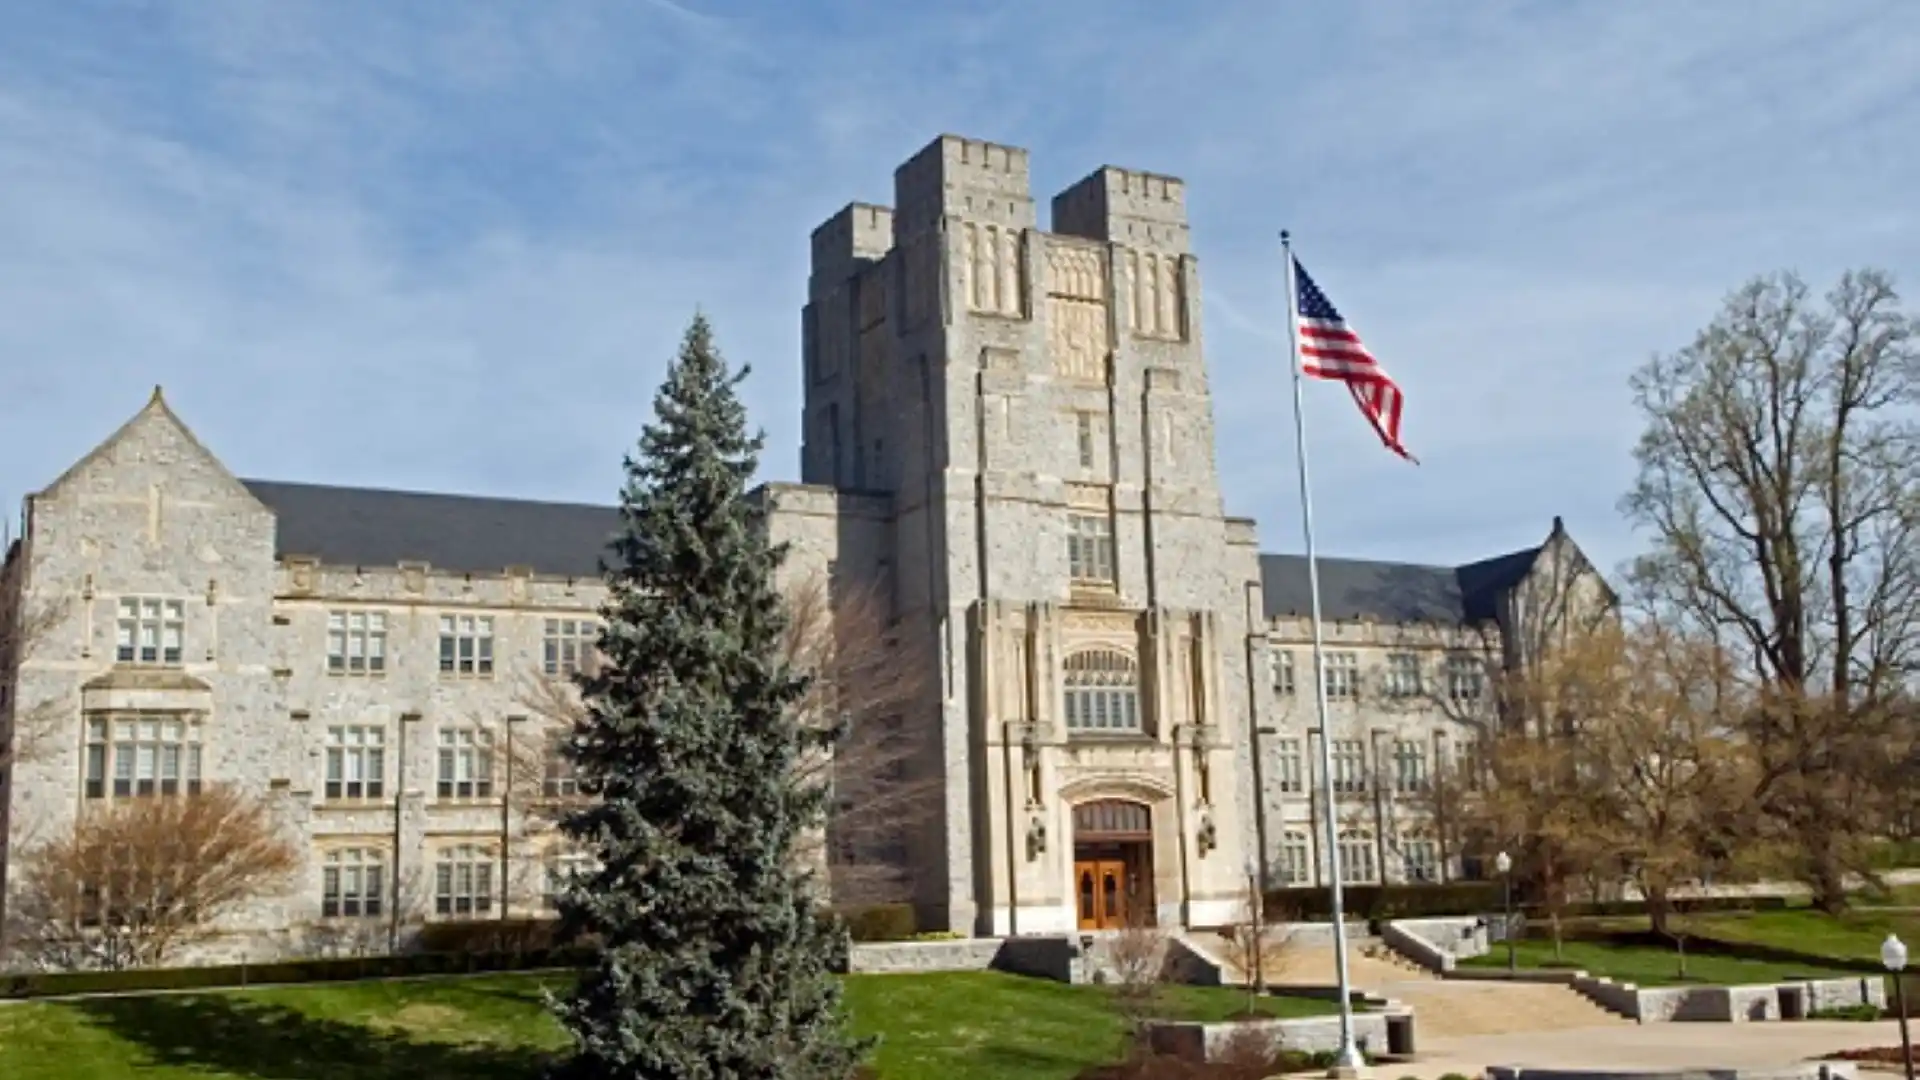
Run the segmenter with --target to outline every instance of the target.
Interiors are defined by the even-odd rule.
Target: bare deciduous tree
[[[1686,349],[1651,360],[1631,381],[1646,426],[1635,452],[1640,472],[1622,508],[1653,535],[1653,549],[1635,565],[1635,581],[1671,620],[1683,619],[1732,648],[1763,689],[1741,732],[1758,757],[1755,797],[1781,837],[1793,840],[1792,870],[1829,912],[1844,908],[1848,873],[1872,873],[1867,854],[1882,825],[1888,775],[1884,738],[1890,711],[1920,660],[1920,432],[1912,409],[1919,387],[1914,319],[1904,314],[1889,277],[1865,270],[1846,274],[1821,304],[1794,275],[1755,279],[1728,298],[1718,317]]]
[[[833,796],[826,832],[803,845],[799,856],[826,868],[834,903],[844,909],[904,901],[912,896],[911,870],[904,844],[940,812],[938,783],[916,767],[931,738],[928,727],[934,717],[926,700],[929,672],[899,656],[884,595],[869,587],[837,587],[819,575],[799,578],[785,589],[788,623],[782,646],[783,660],[810,678],[806,694],[796,706],[803,724],[837,734],[830,753],[809,758],[803,766],[812,778],[830,784]],[[513,778],[508,795],[526,815],[520,830],[547,832],[570,796],[565,777],[549,775],[548,739],[568,737],[583,708],[570,675],[534,673],[523,678],[517,697],[536,723],[519,725],[509,745]]]
[[[0,692],[0,771],[15,763],[31,762],[44,755],[53,740],[59,739],[71,714],[71,701],[65,696],[48,699],[23,696],[19,680],[21,667],[46,645],[73,609],[70,600],[34,598],[23,589],[24,558],[16,557],[0,573]]]
[[[87,809],[68,835],[42,843],[24,854],[18,901],[20,922],[28,937],[21,943],[43,964],[65,967],[127,968],[164,964],[182,948],[215,932],[221,919],[262,896],[279,893],[299,864],[300,855],[264,802],[218,784],[192,795],[121,801]]]

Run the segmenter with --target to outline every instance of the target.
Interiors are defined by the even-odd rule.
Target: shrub
[[[419,951],[431,953],[478,953],[519,952],[549,949],[558,946],[556,921],[551,919],[522,918],[431,922],[421,928],[418,939]]]
[[[918,928],[915,911],[910,904],[880,904],[852,910],[845,917],[850,935],[853,941],[870,943],[906,941],[913,938]]]
[[[0,977],[0,1000],[101,994],[242,987],[249,985],[343,981],[484,972],[580,967],[591,954],[586,948],[504,952],[436,952],[401,955],[292,960],[278,962],[200,967],[35,973]]]

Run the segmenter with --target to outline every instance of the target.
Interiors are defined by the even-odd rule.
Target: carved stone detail
[[[1105,253],[1101,248],[1064,242],[1057,238],[1049,238],[1047,249],[1048,291],[1051,296],[1105,304],[1108,298],[1108,277]]]
[[[964,288],[969,310],[979,313],[1012,317],[1024,317],[1026,312],[1023,265],[1024,236],[1020,230],[1000,226],[963,221],[960,225],[960,257],[962,264]]]
[[[1179,341],[1186,340],[1184,256],[1143,252],[1129,249],[1123,260],[1124,286],[1128,291],[1130,302],[1129,326],[1133,334],[1140,337]]]
[[[1050,350],[1055,371],[1061,375],[1083,379],[1104,381],[1108,374],[1110,346],[1106,304],[1057,296],[1049,298]]]

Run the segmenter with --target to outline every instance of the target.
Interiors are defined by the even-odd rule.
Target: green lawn
[[[1858,974],[1878,970],[1878,949],[1890,930],[1909,942],[1920,941],[1920,911],[1859,909],[1834,917],[1805,907],[1792,909],[1683,916],[1678,921],[1688,932],[1687,982],[1726,983],[1781,981],[1789,976]],[[1645,985],[1667,985],[1679,981],[1677,953],[1670,942],[1647,942],[1649,924],[1643,916],[1568,921],[1563,962],[1556,964],[1550,940],[1530,939],[1519,943],[1518,958],[1521,967],[1578,967],[1595,974]],[[1716,956],[1716,943],[1767,950],[1777,955],[1762,957]],[[1463,962],[1469,967],[1505,967],[1504,948],[1496,945],[1494,954]]]
[[[0,1005],[0,1075],[10,1080],[215,1080],[394,1080],[441,1077],[463,1080],[529,1080],[537,1075],[544,1055],[562,1045],[562,1034],[539,1003],[542,982],[558,986],[560,977],[521,974]],[[994,973],[858,975],[848,979],[847,1003],[855,1030],[884,1039],[874,1062],[881,1080],[1068,1080],[1083,1069],[1118,1058],[1125,1033],[1109,991]],[[1163,988],[1160,1011],[1169,1018],[1219,1019],[1245,1008],[1243,991],[1177,986]],[[1333,1003],[1298,998],[1263,1000],[1262,1011],[1289,1016],[1326,1014]]]
[[[1572,939],[1565,942],[1562,960],[1556,961],[1551,941],[1527,939],[1517,943],[1516,960],[1522,969],[1551,968],[1578,968],[1595,975],[1644,986],[1672,985],[1683,982],[1721,984],[1777,982],[1790,976],[1843,975],[1849,972],[1818,964],[1785,964],[1692,952],[1700,943],[1692,943],[1686,960],[1688,979],[1679,978],[1677,953],[1674,949],[1637,945],[1620,945]],[[1493,954],[1460,961],[1464,967],[1503,969],[1507,963],[1504,945],[1496,944]]]

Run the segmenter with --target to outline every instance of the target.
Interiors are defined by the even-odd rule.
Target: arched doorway
[[[1103,799],[1074,806],[1074,890],[1078,927],[1084,930],[1117,929],[1132,925],[1153,925],[1154,913],[1151,812],[1147,805],[1129,800]]]

